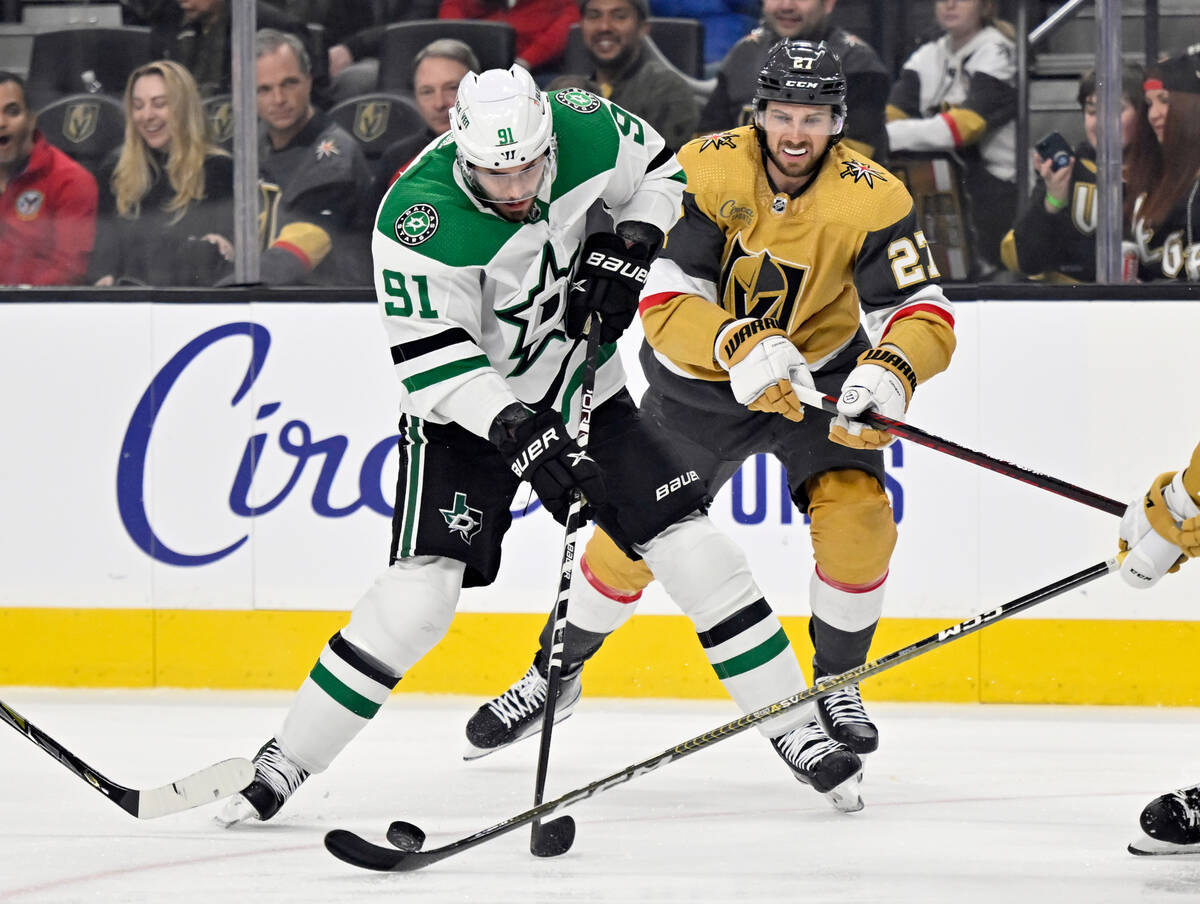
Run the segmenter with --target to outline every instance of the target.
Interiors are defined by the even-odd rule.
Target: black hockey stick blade
[[[667,749],[649,758],[459,840],[430,850],[406,850],[378,846],[347,830],[332,830],[325,836],[325,846],[335,857],[360,868],[398,872],[415,871],[459,853],[659,768],[811,701],[880,673],[1062,594],[1078,588],[1120,568],[1120,559],[1115,557],[1091,566],[999,606],[956,624],[898,650],[837,675],[823,678],[811,687]],[[393,823],[388,837],[394,843],[404,833],[423,842],[425,833],[411,823]]]
[[[857,417],[874,427],[915,443],[1056,494],[1063,497],[1119,517],[1123,515],[1128,505],[1111,498],[1053,476],[1040,473],[968,448],[905,423],[869,410]],[[836,399],[792,380],[792,387],[802,404],[813,406],[835,416],[838,412]]]
[[[248,759],[234,758],[214,764],[164,786],[148,789],[131,788],[112,781],[65,748],[6,704],[0,701],[0,719],[22,734],[66,768],[131,815],[140,819],[154,818],[183,811],[233,795],[252,783],[254,776],[254,766]]]
[[[543,858],[555,857],[567,853],[573,844],[576,832],[576,826],[572,816],[566,815],[550,821],[535,823],[537,827],[532,834],[530,849],[535,856]]]

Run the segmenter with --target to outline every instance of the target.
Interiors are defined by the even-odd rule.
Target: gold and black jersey
[[[681,219],[672,229],[662,252],[651,267],[640,306],[645,335],[661,360],[677,372],[700,379],[723,380],[728,377],[713,358],[715,338],[724,324],[743,316],[776,318],[815,371],[845,349],[862,324],[874,345],[885,340],[903,350],[921,381],[946,368],[954,348],[953,309],[940,288],[940,276],[917,222],[913,202],[905,187],[882,166],[838,144],[831,149],[815,178],[795,197],[773,191],[767,179],[753,126],[692,140],[677,154],[688,178]]]

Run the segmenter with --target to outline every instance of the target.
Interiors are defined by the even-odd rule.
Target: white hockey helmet
[[[457,147],[457,163],[466,182],[476,191],[480,188],[475,170],[505,169],[531,163],[546,155],[544,174],[552,175],[554,168],[554,141],[552,117],[546,96],[537,86],[531,75],[522,67],[515,65],[506,70],[494,69],[479,74],[467,73],[459,84],[456,102],[449,114],[451,131]]]

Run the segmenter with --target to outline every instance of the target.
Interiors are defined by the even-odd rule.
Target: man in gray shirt
[[[647,0],[580,0],[581,37],[595,70],[590,76],[599,86],[603,96],[631,113],[644,118],[665,140],[669,147],[677,148],[692,138],[696,130],[699,115],[696,100],[686,81],[676,72],[656,58],[643,41],[649,30]]]
[[[795,38],[829,44],[841,60],[847,86],[846,101],[848,116],[843,142],[855,150],[884,164],[888,156],[885,110],[892,79],[877,53],[865,42],[833,24],[830,19],[838,0],[763,0],[763,18],[760,26],[735,44],[720,64],[715,88],[701,113],[699,131],[704,132],[723,131],[748,122],[758,74],[770,47],[782,38]]]

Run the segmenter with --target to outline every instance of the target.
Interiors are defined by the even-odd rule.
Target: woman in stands
[[[1055,161],[1033,152],[1033,166],[1041,180],[1033,191],[1027,211],[1006,236],[1001,246],[1004,265],[1014,272],[1058,282],[1094,282],[1096,269],[1095,232],[1097,226],[1096,163],[1098,124],[1095,71],[1082,75],[1077,96],[1083,114],[1086,139],[1078,145],[1064,167],[1056,167]],[[1122,75],[1122,105],[1119,119],[1123,154],[1122,176],[1124,187],[1122,210],[1123,233],[1128,234],[1134,202],[1158,177],[1162,165],[1159,144],[1147,117],[1148,105],[1143,91],[1144,73],[1140,65],[1125,65]]]
[[[1163,166],[1159,175],[1144,197],[1139,197],[1134,206],[1132,232],[1140,263],[1139,275],[1142,280],[1181,280],[1200,283],[1200,112],[1200,45],[1194,45],[1185,53],[1162,62],[1151,68],[1144,86],[1149,107],[1149,122],[1161,142]]]
[[[1015,117],[1017,112],[1015,54],[1011,27],[995,20],[995,0],[934,0],[935,15],[944,35],[919,47],[904,64],[889,98],[887,131],[892,154],[942,152],[952,155],[962,165],[964,186],[969,197],[977,263],[973,277],[982,278],[1000,266],[1000,241],[1015,217]]]
[[[141,66],[129,76],[124,96],[126,121],[125,142],[101,168],[98,236],[90,270],[96,285],[137,284],[159,286],[212,285],[229,272],[233,253],[233,162],[229,154],[211,142],[197,86],[189,72],[178,63],[162,60]]]

